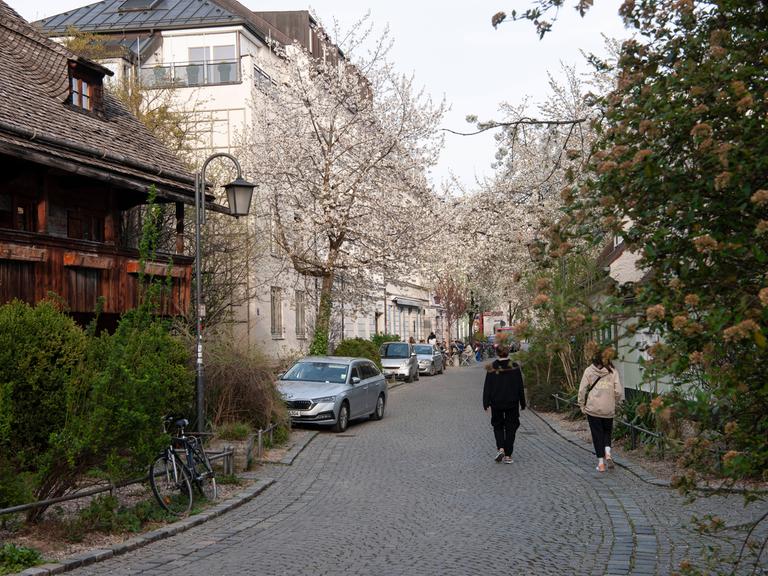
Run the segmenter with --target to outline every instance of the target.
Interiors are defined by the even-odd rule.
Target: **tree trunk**
[[[329,344],[330,322],[332,307],[333,272],[330,272],[322,277],[322,283],[319,308],[317,312],[317,318],[315,324],[315,330],[312,342],[309,350],[311,355],[327,355],[329,352]]]

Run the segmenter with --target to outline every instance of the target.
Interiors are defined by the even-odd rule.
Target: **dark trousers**
[[[613,424],[613,418],[604,418],[587,415],[587,417],[591,433],[596,456],[599,458],[605,458],[605,447],[611,447],[611,440]]]
[[[502,409],[491,407],[491,424],[493,428],[496,441],[497,449],[503,449],[506,456],[512,456],[516,432],[520,425],[519,416],[519,409],[516,407],[512,409]]]

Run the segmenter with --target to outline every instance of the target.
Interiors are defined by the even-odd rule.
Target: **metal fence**
[[[148,474],[142,477],[122,482],[116,484],[111,482],[107,485],[79,491],[59,497],[55,498],[28,503],[0,509],[0,516],[25,512],[32,509],[49,506],[55,504],[84,498],[93,496],[107,492],[114,493],[115,490],[133,485],[140,484],[148,481]],[[223,460],[223,468],[224,474],[232,474],[234,469],[234,452],[230,449],[225,449],[221,451],[208,452],[210,461]]]
[[[241,82],[240,65],[239,59],[210,62],[174,63],[163,65],[148,66],[140,68],[140,77],[143,85],[150,88],[179,87],[190,87],[236,83]]]
[[[655,432],[633,423],[620,418],[614,418],[617,422],[629,430],[630,438],[630,449],[635,450],[638,446],[638,441],[644,437],[651,438],[662,456],[664,455],[665,447],[665,438],[661,433]],[[555,401],[557,411],[560,412],[560,404],[563,403],[567,406],[579,407],[578,402],[571,398],[562,397],[557,394],[551,394]]]

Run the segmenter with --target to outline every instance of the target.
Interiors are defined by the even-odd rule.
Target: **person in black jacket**
[[[498,348],[498,358],[492,363],[486,366],[486,372],[483,394],[483,406],[485,410],[491,409],[491,424],[493,428],[497,447],[497,452],[494,458],[497,462],[511,463],[516,431],[520,425],[519,416],[519,410],[524,410],[526,406],[522,369],[518,363],[509,361],[509,348],[502,346]]]

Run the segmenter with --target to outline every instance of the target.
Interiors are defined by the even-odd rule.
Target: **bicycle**
[[[217,490],[215,476],[208,457],[197,437],[185,435],[185,428],[190,424],[187,419],[175,419],[167,416],[163,421],[164,432],[168,433],[168,428],[171,424],[177,428],[179,435],[171,437],[171,442],[151,464],[149,472],[149,481],[154,495],[161,507],[176,516],[186,515],[191,509],[193,500],[192,485],[204,497],[212,501],[217,498]],[[177,453],[177,448],[182,450],[186,458],[186,464]]]

